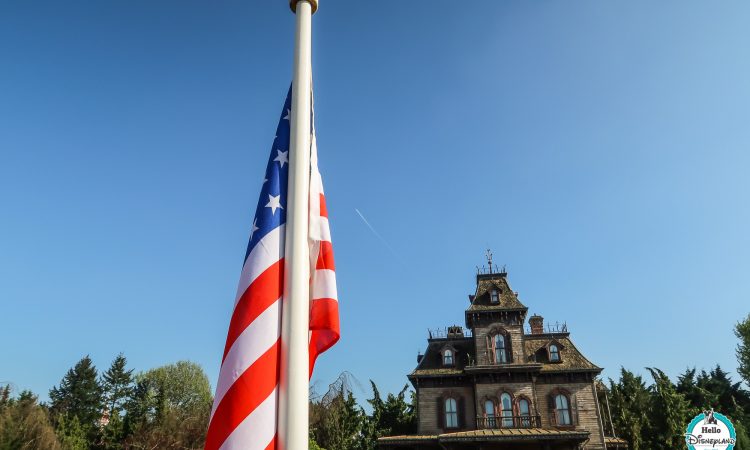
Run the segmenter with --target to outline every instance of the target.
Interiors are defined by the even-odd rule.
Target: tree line
[[[14,397],[10,386],[0,387],[0,450],[108,450],[153,449],[202,449],[212,404],[212,394],[208,378],[200,366],[192,362],[182,361],[135,374],[127,365],[125,355],[119,354],[105,372],[99,374],[88,355],[77,362],[49,392],[49,402],[40,403],[36,395],[26,390]],[[598,381],[599,400],[604,419],[605,433],[627,439],[630,450],[671,450],[685,447],[684,433],[690,420],[702,411],[712,408],[728,417],[733,422],[737,436],[736,450],[750,450],[750,392],[718,365],[709,371],[690,368],[673,380],[658,368],[646,368],[652,380],[650,384],[640,375],[621,367],[618,380]],[[322,396],[311,390],[310,415],[310,450],[375,450],[378,436],[413,434],[417,432],[417,414],[415,394],[406,384],[399,393],[383,395],[371,380],[372,398],[366,399],[367,410],[357,402],[351,385],[357,381],[345,371]],[[750,387],[750,315],[736,325],[734,330],[739,342],[736,348],[739,377]]]
[[[733,381],[727,372],[718,365],[708,371],[689,368],[673,382],[658,368],[646,368],[654,382],[648,386],[643,378],[622,367],[618,381],[610,379],[607,387],[600,385],[600,404],[604,407],[605,419],[612,419],[605,427],[610,434],[614,433],[628,441],[630,450],[670,450],[685,447],[685,435],[687,424],[697,415],[712,408],[728,417],[734,425],[737,437],[736,450],[750,450],[750,439],[747,434],[750,429],[750,392],[743,387],[740,381]],[[739,341],[736,348],[739,376],[750,387],[750,316],[736,324],[734,331]]]
[[[138,373],[128,368],[125,355],[119,354],[107,370],[100,374],[89,356],[85,356],[73,366],[49,392],[49,401],[40,403],[37,395],[27,390],[14,396],[10,385],[0,386],[0,450],[104,450],[203,449],[213,398],[208,378],[200,366],[192,362],[182,361]],[[319,396],[312,392],[310,406],[311,418],[310,449],[375,449],[375,438],[395,432],[404,434],[416,432],[416,415],[406,386],[397,394],[389,394],[383,399],[376,385],[370,382],[375,396],[367,400],[373,410],[369,415],[357,403],[350,388],[352,377],[345,372],[332,384],[324,395]]]
[[[89,356],[84,357],[68,370],[59,383],[49,391],[49,402],[40,403],[37,396],[28,390],[14,397],[9,384],[0,389],[0,450],[109,450],[132,449],[202,449],[212,402],[212,394],[208,378],[199,365],[185,360],[136,374],[128,368],[126,357],[120,353],[106,371],[100,375]]]

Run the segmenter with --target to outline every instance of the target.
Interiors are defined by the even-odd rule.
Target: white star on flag
[[[281,195],[275,196],[269,194],[269,201],[266,207],[272,208],[272,215],[275,215],[275,212],[277,208],[283,209],[283,208],[280,204],[280,199]]]
[[[274,160],[274,161],[278,161],[280,163],[280,167],[283,169],[285,163],[288,163],[288,151],[285,151],[277,150],[278,155],[277,156]]]
[[[282,118],[285,120],[289,120],[290,122],[290,109],[288,109],[286,111],[286,115]]]
[[[257,226],[257,217],[254,219],[250,235],[249,239],[252,240],[255,231],[256,231],[260,228],[258,227]]]

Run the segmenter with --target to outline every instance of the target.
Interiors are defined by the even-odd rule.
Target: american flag
[[[204,450],[273,450],[277,448],[277,423],[281,337],[281,310],[284,280],[284,262],[286,208],[289,160],[291,106],[291,88],[281,115],[254,218],[231,319]],[[338,304],[333,253],[322,181],[317,165],[317,148],[314,129],[312,133],[309,223],[310,270],[311,274],[309,365],[311,375],[316,357],[336,343],[339,338]]]

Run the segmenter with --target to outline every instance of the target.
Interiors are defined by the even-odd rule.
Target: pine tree
[[[95,442],[98,427],[98,423],[102,415],[102,400],[101,389],[97,377],[97,371],[88,354],[68,371],[61,381],[59,386],[52,388],[49,393],[50,401],[50,410],[56,423],[64,416],[69,424],[75,420],[78,424],[89,436],[90,442]]]
[[[738,368],[738,372],[748,386],[750,386],[750,314],[742,321],[737,323],[735,327],[735,334],[740,341],[736,349],[736,354],[739,366]]]
[[[99,447],[104,450],[119,450],[123,448],[122,442],[125,436],[125,433],[123,421],[119,414],[111,414],[108,423],[101,429],[101,438]]]
[[[654,368],[647,368],[654,379],[654,383],[651,387],[652,396],[651,403],[651,424],[652,428],[650,448],[657,449],[670,450],[683,447],[685,443],[684,437],[685,427],[689,420],[697,413],[697,409],[690,406],[684,395],[680,394],[666,375],[661,370]]]
[[[709,389],[703,384],[698,382],[696,378],[696,368],[691,369],[686,369],[685,373],[679,376],[676,388],[677,392],[683,394],[693,408],[704,410],[716,406],[718,402],[718,395]],[[705,374],[705,372],[698,378]]]
[[[80,422],[77,416],[62,415],[58,417],[58,422],[56,431],[63,450],[89,450],[90,447],[87,435],[87,430]]]
[[[133,389],[133,370],[126,370],[127,360],[121,352],[114,360],[108,370],[102,374],[101,384],[103,393],[103,398],[107,408],[111,416],[119,412],[128,398],[132,395]]]
[[[414,405],[414,397],[412,392],[410,403],[406,401],[406,396],[409,386],[405,385],[399,393],[395,395],[391,393],[388,394],[384,402],[377,387],[374,382],[370,380],[371,386],[373,390],[373,398],[367,400],[374,410],[370,418],[377,433],[377,437],[389,435],[401,435],[412,434],[416,432],[417,417]]]
[[[613,425],[619,435],[628,441],[630,450],[641,450],[648,449],[649,431],[650,394],[642,378],[621,367],[621,377],[617,383],[610,379],[610,400]]]

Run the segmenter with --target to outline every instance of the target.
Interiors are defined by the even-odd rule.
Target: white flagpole
[[[282,311],[282,351],[278,426],[280,450],[308,450],[309,405],[309,282],[310,276],[308,238],[308,213],[310,174],[311,125],[311,17],[317,6],[317,0],[290,0],[290,6],[296,14],[296,29],[292,93],[292,105],[290,117],[290,147],[285,259],[285,281]]]

